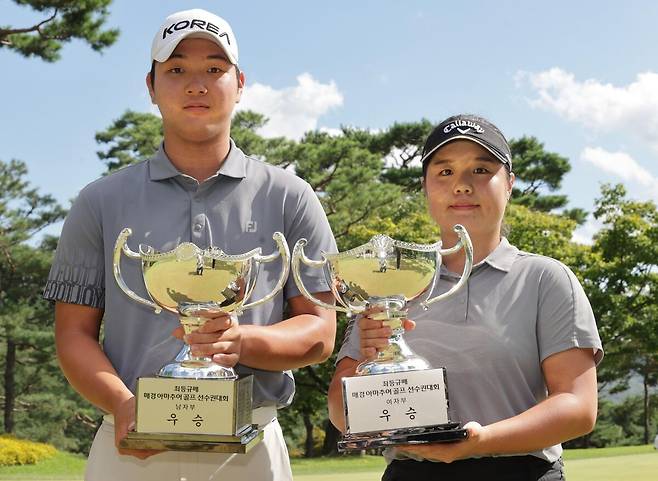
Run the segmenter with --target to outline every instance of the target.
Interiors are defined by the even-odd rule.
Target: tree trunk
[[[337,448],[337,443],[340,437],[340,433],[334,426],[329,419],[326,419],[324,427],[325,435],[322,450],[322,455],[335,455],[338,453]]]
[[[314,453],[314,449],[313,426],[311,419],[310,413],[304,411],[303,418],[306,432],[304,457],[307,458],[313,457]]]
[[[6,362],[4,377],[5,402],[4,405],[4,429],[6,433],[13,433],[14,427],[15,386],[15,378],[14,373],[16,362],[16,345],[13,341],[8,339],[7,341]]]
[[[644,398],[643,402],[644,412],[644,444],[649,444],[649,401],[648,378],[648,374],[646,371],[643,376]]]

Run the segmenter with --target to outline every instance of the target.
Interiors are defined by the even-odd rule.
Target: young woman
[[[597,413],[596,365],[604,355],[591,308],[579,281],[565,265],[551,258],[520,251],[501,236],[501,226],[514,181],[510,148],[502,132],[485,119],[470,115],[458,115],[444,120],[428,137],[423,152],[423,184],[430,214],[440,227],[444,246],[452,246],[458,241],[452,228],[456,223],[465,226],[474,242],[474,268],[466,286],[455,295],[432,306],[426,313],[417,306],[410,307],[405,338],[412,349],[436,367],[447,367],[451,418],[464,422],[469,436],[463,442],[402,446],[384,452],[389,464],[382,480],[564,480],[560,443],[592,431]],[[358,321],[358,328],[350,330],[342,347],[329,394],[330,417],[337,427],[344,430],[341,378],[353,375],[359,362],[372,357],[387,344],[390,331],[381,321],[365,316]],[[456,282],[464,264],[463,253],[444,257],[438,284],[440,294]]]

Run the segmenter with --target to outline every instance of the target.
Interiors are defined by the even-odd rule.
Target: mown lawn
[[[658,453],[652,446],[639,446],[581,450],[567,450],[564,455],[568,481],[656,481],[658,470]],[[294,478],[299,481],[379,481],[385,466],[383,458],[375,456],[352,456],[348,457],[309,459],[292,459]],[[85,463],[84,457],[60,452],[55,457],[33,466],[0,467],[0,480],[44,481],[49,480],[69,481],[82,480]]]
[[[652,453],[621,455],[616,455],[611,457],[599,458],[590,457],[576,460],[565,461],[566,476],[568,481],[656,481],[658,477],[658,453]]]
[[[0,480],[22,480],[26,481],[39,480],[82,480],[86,461],[86,457],[79,455],[63,452],[58,452],[54,457],[32,465],[4,467],[0,467]]]

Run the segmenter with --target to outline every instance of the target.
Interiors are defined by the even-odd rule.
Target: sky
[[[236,35],[247,84],[239,107],[261,112],[271,119],[260,134],[299,139],[306,130],[320,129],[335,132],[343,125],[382,130],[397,122],[411,122],[426,118],[436,123],[453,114],[463,112],[481,114],[496,123],[509,139],[535,135],[551,151],[569,158],[572,167],[559,190],[570,198],[569,206],[592,210],[602,183],[623,183],[632,199],[658,201],[658,28],[658,2],[647,0],[610,1],[599,0],[527,2],[508,0],[459,2],[420,0],[247,1],[239,2],[211,1],[113,0],[107,26],[121,29],[119,41],[100,55],[78,40],[64,45],[60,61],[50,64],[0,48],[0,160],[20,159],[28,164],[30,183],[67,206],[81,188],[105,171],[93,136],[129,110],[155,113],[143,79],[150,66],[150,44],[166,15],[187,8],[205,8],[228,20]],[[8,0],[0,0],[0,25],[29,26],[46,17]],[[588,242],[599,227],[591,217],[574,235],[576,241]],[[57,235],[61,224],[48,230]]]

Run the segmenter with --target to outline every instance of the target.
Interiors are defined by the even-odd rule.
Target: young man
[[[112,273],[112,249],[120,230],[128,226],[134,231],[128,242],[134,248],[142,242],[164,252],[183,242],[192,242],[203,248],[214,245],[233,255],[261,247],[265,254],[274,251],[273,231],[283,232],[291,246],[301,237],[309,238],[309,245],[316,250],[335,251],[335,243],[322,207],[309,185],[294,175],[246,156],[230,139],[231,114],[242,93],[245,77],[238,67],[238,48],[232,29],[224,19],[202,10],[188,10],[168,16],[156,35],[152,47],[152,69],[145,79],[152,99],[162,114],[165,141],[154,157],[91,183],[80,192],[65,223],[44,295],[55,302],[55,326],[58,357],[67,379],[84,397],[107,413],[91,448],[85,480],[175,480],[212,479],[286,480],[292,478],[286,449],[275,411],[289,404],[294,393],[293,368],[324,361],[332,353],[335,331],[335,313],[320,309],[302,297],[291,279],[277,298],[242,315],[237,324],[226,316],[210,319],[198,331],[185,337],[193,354],[211,356],[215,362],[254,375],[254,420],[264,428],[265,440],[246,455],[233,456],[206,453],[135,451],[117,450],[118,443],[134,425],[136,378],[153,374],[180,351],[182,333],[176,315],[156,314],[126,297],[117,286]],[[282,267],[278,261],[263,266],[251,299],[257,299],[272,290]],[[134,262],[124,262],[122,272],[127,284],[145,297],[140,267]],[[332,302],[324,279],[307,275],[304,283],[326,302]],[[105,322],[103,347],[98,344],[101,320]],[[283,320],[283,308],[287,302],[289,317]]]

